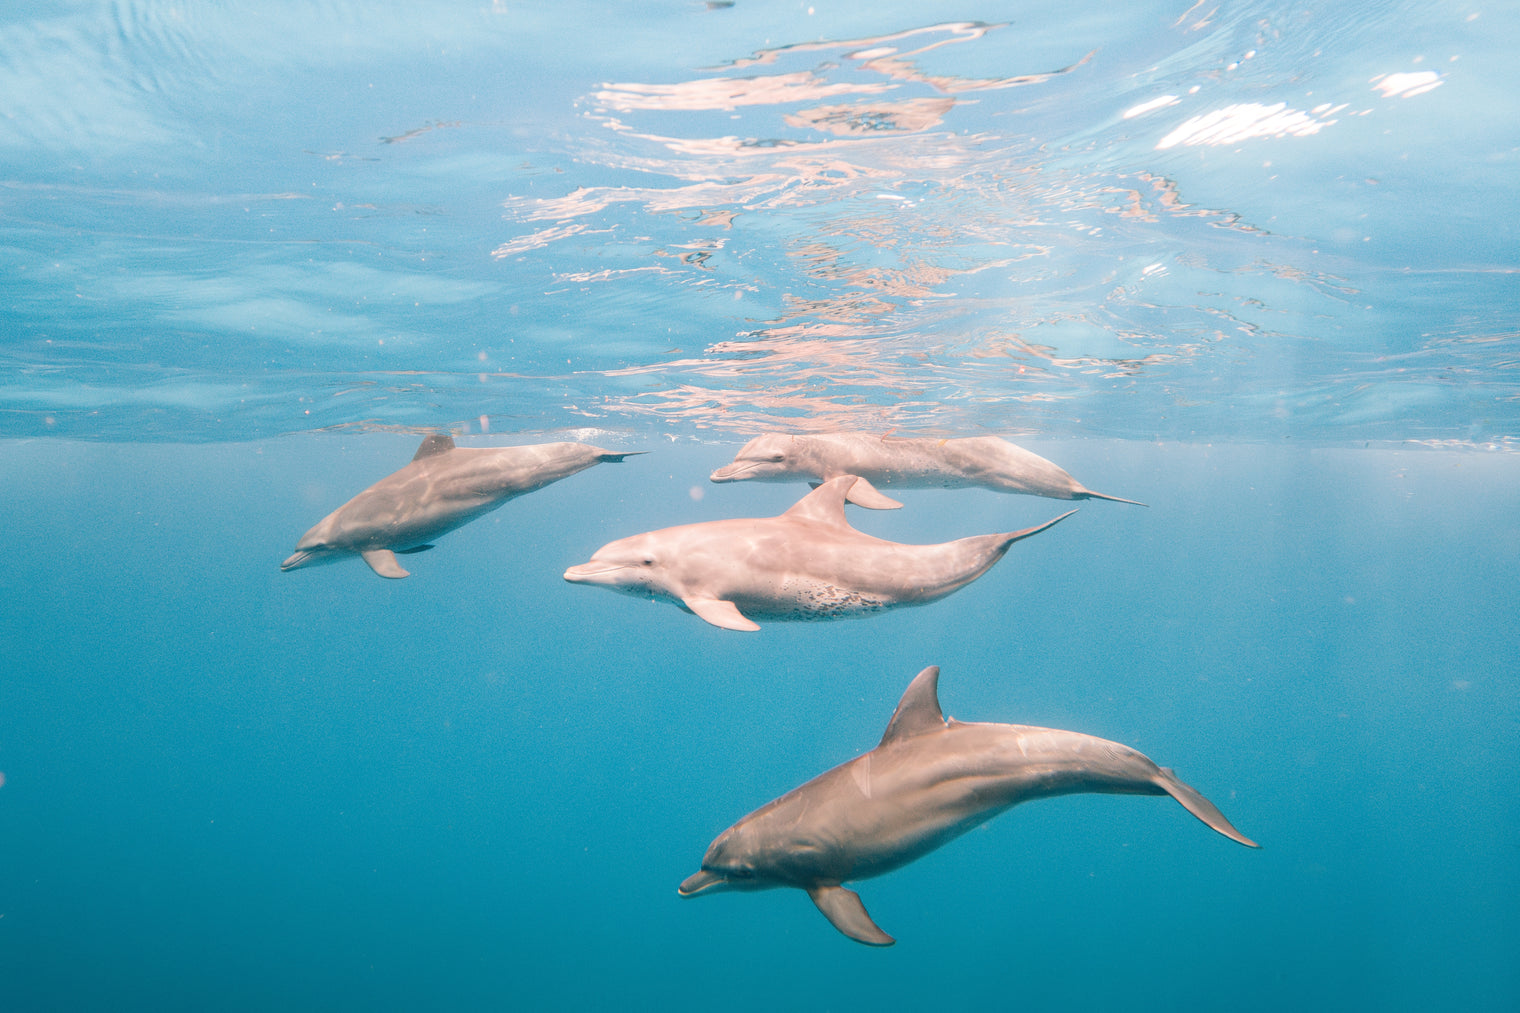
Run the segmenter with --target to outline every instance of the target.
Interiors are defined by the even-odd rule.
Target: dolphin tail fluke
[[[373,549],[361,552],[361,556],[376,574],[383,577],[395,579],[409,577],[409,572],[402,568],[391,551],[386,549]]]
[[[622,463],[627,457],[643,455],[648,452],[601,452],[598,456],[599,461],[603,463]]]
[[[890,946],[896,941],[884,932],[873,922],[856,893],[841,886],[816,886],[808,888],[808,894],[818,908],[838,931],[859,942],[874,946]]]
[[[1156,783],[1196,817],[1220,834],[1248,847],[1257,848],[1258,844],[1241,833],[1234,827],[1215,805],[1194,789],[1180,780],[1170,768],[1160,768]]]
[[[1148,507],[1148,504],[1138,501],[1105,494],[1099,493],[1084,489],[1076,498],[1087,499],[1095,499]]]
[[[1004,551],[1015,542],[1039,533],[1055,525],[1078,511],[1074,509],[1054,518],[1042,524],[1029,528],[1007,534],[1001,547]]]

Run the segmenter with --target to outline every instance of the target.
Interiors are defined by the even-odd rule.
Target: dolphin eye
[[[655,561],[652,557],[645,557],[642,561],[642,565],[647,567],[649,566],[653,566]]]
[[[782,463],[785,459],[785,455],[781,453],[770,455],[769,461],[776,463]]]
[[[733,878],[744,879],[751,879],[755,876],[752,869],[744,867],[735,867],[727,871],[727,875]]]

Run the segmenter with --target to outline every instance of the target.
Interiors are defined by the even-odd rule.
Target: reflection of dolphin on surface
[[[428,542],[508,502],[601,462],[619,462],[632,453],[612,453],[584,444],[567,442],[515,447],[458,448],[449,436],[434,435],[425,438],[409,465],[367,488],[309,530],[298,542],[295,553],[281,564],[282,571],[333,561],[358,553],[378,575],[397,579],[410,575],[396,562],[395,553],[416,553],[432,547]]]
[[[885,946],[895,941],[873,923],[858,895],[840,884],[880,875],[907,864],[1025,800],[1074,793],[1169,794],[1217,833],[1254,848],[1205,797],[1131,747],[1079,733],[1021,725],[945,721],[937,699],[938,667],[928,667],[909,684],[877,748],[827,772],[745,816],[711,843],[697,872],[680,884],[679,895],[788,886],[804,889],[837,930],[862,943]]]
[[[844,476],[829,480],[777,518],[720,520],[668,528],[616,540],[600,548],[589,562],[568,569],[564,576],[567,581],[601,585],[640,596],[669,598],[714,626],[741,631],[759,630],[749,615],[802,620],[839,618],[939,600],[978,578],[997,562],[1014,542],[1047,529],[1074,511],[1022,531],[969,537],[937,545],[910,545],[881,540],[854,530],[844,516],[844,501],[856,477]]]
[[[895,509],[902,504],[878,492],[874,485],[891,485],[907,488],[958,488],[978,486],[1000,491],[1071,500],[1098,499],[1142,505],[1134,501],[1090,491],[1054,463],[1000,438],[991,436],[943,439],[838,433],[809,435],[766,434],[753,439],[740,450],[732,463],[711,473],[711,482],[722,483],[747,480],[786,481],[809,477],[825,481],[846,473],[863,479],[850,491],[849,501],[870,509]]]

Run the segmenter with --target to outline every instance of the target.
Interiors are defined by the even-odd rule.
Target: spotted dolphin
[[[961,722],[944,718],[937,697],[938,666],[924,669],[909,685],[876,748],[825,773],[750,813],[717,837],[708,848],[699,870],[678,887],[682,897],[729,890],[746,891],[786,886],[803,889],[834,926],[849,938],[871,945],[888,946],[895,941],[873,922],[858,895],[841,884],[881,875],[916,860],[1019,803],[1033,799],[1075,793],[1170,795],[1211,829],[1245,846],[1257,847],[1197,791],[1129,746],[1074,732],[1007,724]]]
[[[449,436],[436,435],[425,437],[410,464],[359,493],[306,532],[281,566],[282,572],[359,555],[380,577],[403,578],[410,575],[396,560],[396,553],[409,554],[432,548],[431,541],[489,512],[516,497],[541,488],[601,462],[619,462],[633,453],[614,453],[584,444],[565,442],[515,447],[459,448]]]
[[[714,626],[741,632],[760,629],[750,616],[804,620],[840,618],[935,601],[967,585],[993,566],[1013,543],[1047,529],[1075,511],[1022,531],[969,537],[936,545],[911,545],[880,540],[853,529],[845,518],[844,503],[856,477],[842,476],[826,482],[777,518],[719,520],[668,528],[620,539],[601,547],[588,562],[566,570],[567,581],[605,586],[639,596],[672,600]]]
[[[976,486],[1011,493],[1020,493],[1067,500],[1098,499],[1141,505],[1136,501],[1090,491],[1053,462],[1000,438],[988,436],[949,439],[885,436],[848,433],[793,435],[771,433],[754,438],[739,451],[732,463],[712,472],[710,481],[720,483],[753,480],[778,482],[812,478],[824,481],[846,474],[861,478],[850,492],[849,501],[871,509],[895,509],[903,505],[874,488],[879,485],[906,488],[960,488]]]

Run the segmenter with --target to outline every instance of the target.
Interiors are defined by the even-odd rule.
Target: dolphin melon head
[[[765,434],[750,441],[738,452],[733,462],[713,472],[710,477],[711,482],[720,483],[748,480],[762,480],[787,478],[797,473],[796,439],[784,434]]]
[[[658,592],[667,593],[661,557],[648,533],[611,542],[596,551],[588,562],[566,569],[564,579],[571,582],[598,585],[640,596]]]
[[[781,885],[770,878],[761,874],[765,850],[745,820],[727,830],[712,842],[703,858],[700,870],[682,882],[677,892],[684,897],[694,896],[700,893],[734,890],[746,891],[763,889]]]
[[[292,555],[282,562],[281,571],[285,572],[304,567],[334,562],[352,554],[356,549],[351,545],[338,545],[333,535],[333,518],[329,516],[306,532],[298,542]]]

